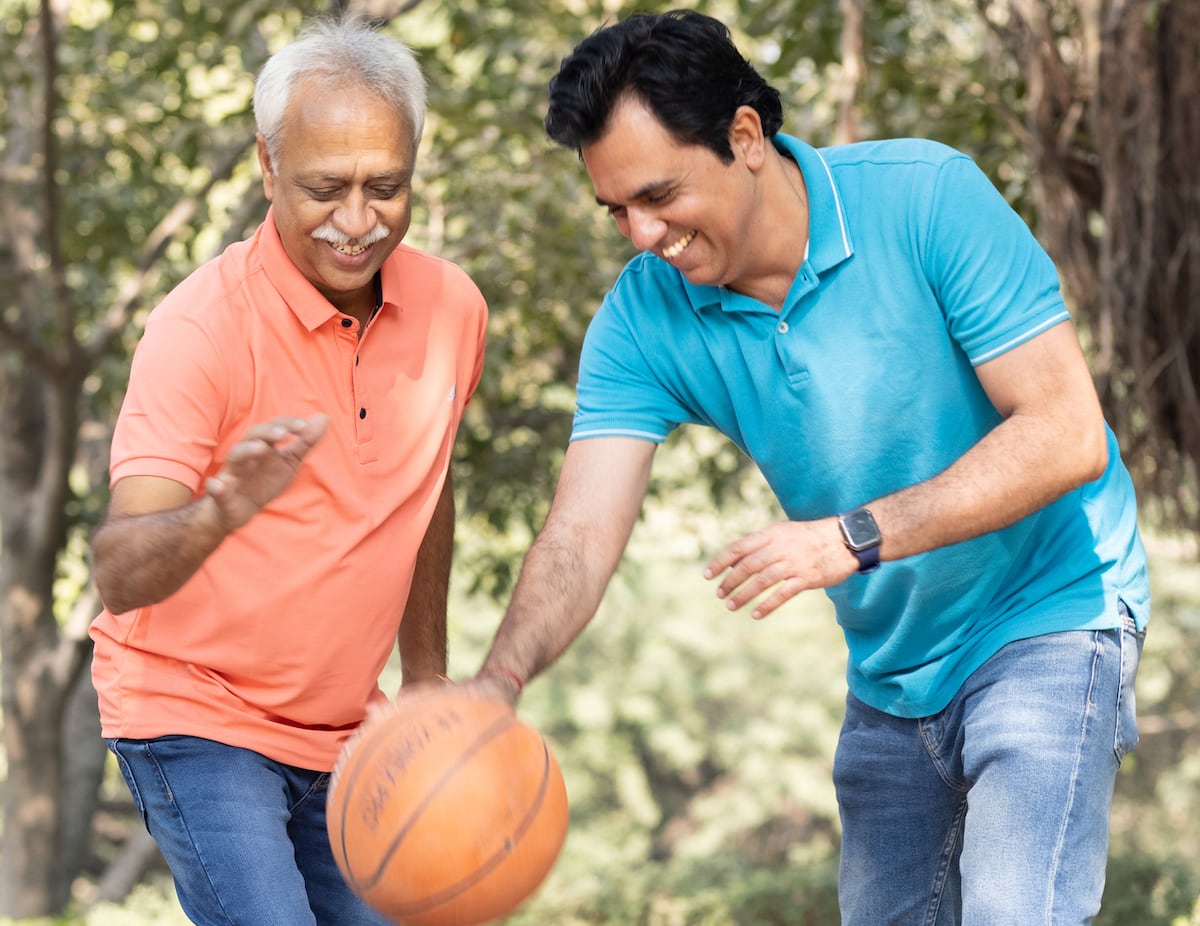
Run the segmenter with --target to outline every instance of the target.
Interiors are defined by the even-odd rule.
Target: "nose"
[[[649,251],[659,244],[668,227],[667,223],[648,210],[631,207],[627,209],[626,217],[628,230],[626,234],[632,243],[640,250]]]
[[[337,228],[352,239],[357,239],[366,235],[377,223],[377,218],[363,191],[355,189],[350,191],[341,202],[333,218]]]

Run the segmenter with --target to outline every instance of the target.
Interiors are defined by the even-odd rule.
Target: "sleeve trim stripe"
[[[578,430],[573,432],[570,439],[573,441],[579,439],[614,436],[619,437],[628,437],[647,440],[657,443],[664,441],[667,435],[642,430],[615,428],[598,428],[587,430]]]
[[[1018,344],[1031,338],[1069,318],[1069,313],[1065,310],[1044,321],[1033,328],[1023,332],[1000,345],[984,353],[970,358],[971,365],[977,366],[1002,354]]]

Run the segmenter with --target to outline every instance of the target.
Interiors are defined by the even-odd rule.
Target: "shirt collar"
[[[829,165],[820,151],[793,137],[781,133],[775,137],[776,147],[783,153],[791,155],[799,166],[805,181],[808,194],[810,219],[809,256],[813,269],[818,273],[822,273],[852,256],[853,246],[848,222],[841,197]]]
[[[259,250],[264,272],[273,286],[307,330],[312,331],[341,314],[296,267],[286,252],[274,221],[272,207],[257,233]],[[387,260],[375,280],[376,303],[380,308],[387,303],[398,304],[401,281],[394,261]]]

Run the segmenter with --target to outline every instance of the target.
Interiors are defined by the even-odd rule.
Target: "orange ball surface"
[[[339,867],[354,891],[387,918],[407,926],[473,926],[508,916],[538,888],[554,865],[567,835],[568,807],[562,772],[542,735],[518,719],[511,706],[446,688],[407,698],[368,720],[343,750],[329,792],[327,820],[330,840]]]

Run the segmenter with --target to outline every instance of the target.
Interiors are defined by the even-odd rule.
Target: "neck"
[[[779,154],[784,176],[789,188],[789,211],[793,211],[799,221],[797,225],[795,234],[800,237],[800,252],[802,255],[807,248],[809,229],[809,204],[807,190],[803,175],[798,165],[789,155]]]
[[[757,292],[746,292],[779,312],[804,261],[808,246],[809,216],[807,189],[802,173],[794,160],[788,155],[775,151],[775,169],[768,174],[765,200],[769,205],[764,226],[767,237],[762,256],[763,271],[758,278]]]
[[[380,307],[382,302],[382,293],[380,276],[377,272],[368,285],[352,292],[340,293],[330,300],[339,311],[358,320],[360,333],[365,329],[369,321]]]

